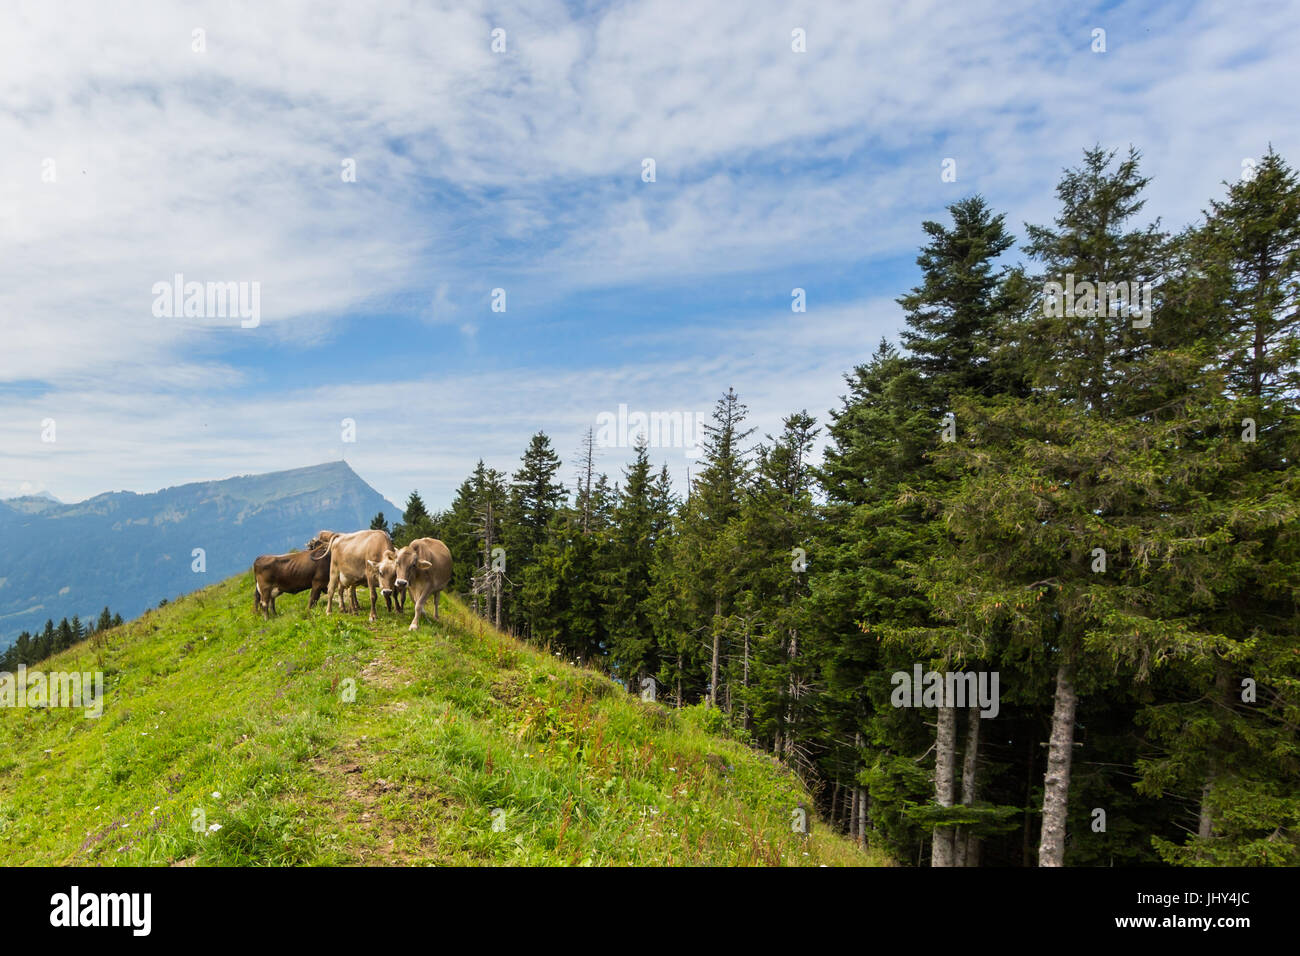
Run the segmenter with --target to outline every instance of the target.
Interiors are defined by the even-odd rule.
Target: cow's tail
[[[260,614],[262,610],[262,604],[259,584],[255,580],[254,595],[254,608],[255,614]]]

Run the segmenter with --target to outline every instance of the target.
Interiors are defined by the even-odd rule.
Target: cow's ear
[[[397,556],[397,551],[390,549],[385,552],[385,558],[389,560],[394,560]]]
[[[421,569],[426,570],[430,569],[433,565],[430,561],[422,559],[418,561],[418,565]]]
[[[373,570],[378,570],[378,565],[373,561],[367,558],[366,563],[367,568]]]

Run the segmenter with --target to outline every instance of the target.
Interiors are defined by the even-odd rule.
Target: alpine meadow
[[[1300,154],[1293,100],[1300,8],[1258,0],[913,3],[619,0],[141,3],[53,0],[0,10],[0,879],[17,931],[165,939],[341,945],[426,935],[447,902],[461,932],[568,928],[595,942],[708,945],[735,923],[805,933],[842,913],[904,932],[1041,945],[1150,927],[1211,932],[1221,944],[1286,920],[1288,875],[1300,862]],[[746,868],[751,885],[693,869]]]

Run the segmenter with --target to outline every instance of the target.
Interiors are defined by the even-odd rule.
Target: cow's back
[[[450,581],[452,573],[452,560],[450,552],[443,541],[433,538],[423,538],[412,541],[410,547],[419,559],[430,561],[432,568],[420,570],[431,586],[431,590],[436,591],[444,590]]]
[[[283,591],[293,593],[311,586],[320,578],[320,563],[325,565],[325,580],[328,581],[328,557],[319,562],[313,561],[309,552],[293,552],[288,554],[259,556],[255,561],[253,568],[255,577],[258,582],[271,584]]]
[[[329,551],[330,558],[341,572],[353,577],[366,575],[366,561],[373,561],[377,564],[382,561],[384,553],[393,547],[389,534],[382,530],[367,530],[336,536],[331,540]]]

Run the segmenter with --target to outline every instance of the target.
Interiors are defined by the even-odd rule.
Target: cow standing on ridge
[[[322,530],[306,544],[306,549],[312,553],[313,559],[322,560],[328,555],[329,542],[338,534],[329,530]],[[350,588],[351,608],[352,612],[360,612],[360,607],[356,592],[356,586]],[[339,611],[344,611],[344,600],[341,591],[339,597]],[[327,570],[326,575],[326,589],[328,589],[329,582]],[[329,560],[324,562],[326,566],[330,564]]]
[[[396,561],[398,554],[397,550],[387,550],[382,559],[374,569],[378,575],[381,591],[385,599],[387,608],[391,613],[395,608],[399,612],[403,611],[407,588],[405,583],[399,586],[396,580],[397,576]]]
[[[310,588],[309,611],[329,585],[330,562],[327,558],[315,561],[309,552],[293,552],[288,554],[259,556],[254,562],[253,569],[255,580],[255,611],[266,617],[276,614],[275,599],[278,594],[295,594]]]
[[[331,561],[329,595],[327,599],[327,617],[332,611],[334,594],[341,589],[354,588],[364,582],[370,590],[370,609],[369,622],[376,622],[376,607],[380,589],[378,566],[388,551],[392,550],[392,542],[387,532],[380,530],[369,530],[335,535],[328,540],[327,551]]]
[[[409,588],[414,600],[414,615],[408,630],[417,630],[425,602],[431,593],[434,598],[434,619],[438,620],[440,594],[450,581],[452,573],[452,559],[449,550],[441,540],[430,538],[419,538],[400,550],[396,556],[394,586]],[[377,577],[380,572],[382,560],[371,565],[370,569]]]

